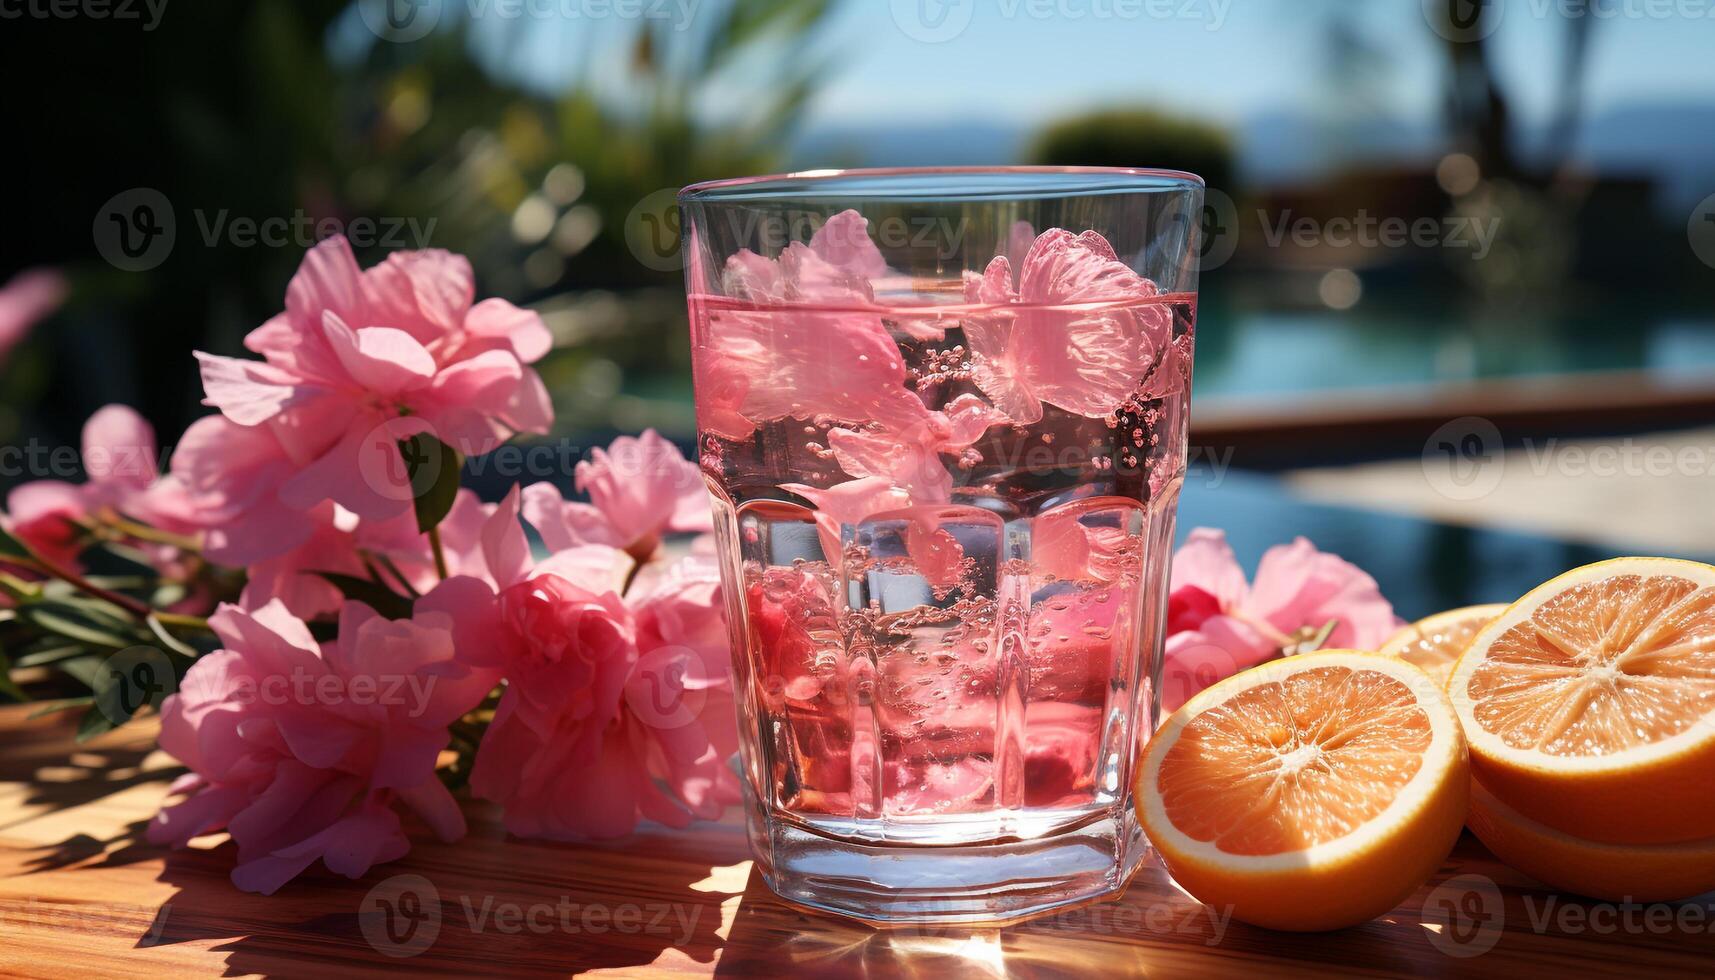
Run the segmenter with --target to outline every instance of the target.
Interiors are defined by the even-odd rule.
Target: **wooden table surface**
[[[1467,834],[1438,876],[1392,913],[1358,928],[1318,936],[1281,934],[1224,921],[1178,891],[1158,866],[1148,863],[1122,897],[1003,928],[946,927],[875,929],[798,909],[774,898],[753,872],[737,817],[685,831],[652,830],[615,843],[577,845],[508,840],[488,807],[470,804],[471,836],[444,846],[415,831],[412,853],[353,882],[317,868],[270,897],[240,893],[228,881],[233,849],[217,837],[202,848],[168,853],[140,837],[177,769],[152,747],[152,731],[142,724],[77,747],[64,720],[25,720],[25,707],[0,707],[0,973],[9,976],[362,976],[392,970],[494,976],[588,973],[626,975],[1002,976],[1460,975],[1708,973],[1715,962],[1715,902],[1627,909],[1554,895],[1500,864]],[[415,919],[390,917],[382,907],[419,911]]]

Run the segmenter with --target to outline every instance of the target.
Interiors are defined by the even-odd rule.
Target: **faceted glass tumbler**
[[[680,192],[701,466],[711,494],[733,664],[749,834],[763,878],[789,901],[869,920],[999,920],[1119,891],[1147,851],[1133,814],[1131,783],[1138,744],[1154,730],[1175,507],[1185,471],[1202,181],[1188,174],[1150,170],[1005,168],[817,172],[696,184]]]

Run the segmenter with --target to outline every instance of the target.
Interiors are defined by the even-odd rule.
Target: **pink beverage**
[[[700,185],[684,192],[700,464],[711,489],[728,615],[752,842],[769,885],[793,900],[871,919],[1004,918],[1120,889],[1145,850],[1131,815],[1131,762],[1153,726],[1174,512],[1183,475],[1195,312],[1194,228],[1201,187],[1192,177],[1137,172],[1008,170],[834,174]]]

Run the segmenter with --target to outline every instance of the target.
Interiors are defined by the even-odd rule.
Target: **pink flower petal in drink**
[[[958,583],[962,574],[965,557],[962,545],[951,532],[940,526],[942,508],[930,506],[909,508],[905,536],[907,551],[916,566],[916,570],[933,587],[939,589],[949,588]]]
[[[809,250],[830,266],[854,277],[861,283],[871,283],[887,274],[887,264],[868,234],[868,221],[855,210],[846,210],[833,215],[813,234],[808,246]]]
[[[925,417],[924,403],[905,386],[906,369],[898,348],[874,308],[872,280],[886,269],[864,230],[868,223],[853,210],[832,217],[807,243],[791,243],[777,261],[743,251],[728,260],[726,290],[729,296],[764,307],[722,311],[698,318],[693,343],[700,429],[734,440],[747,438],[757,425],[787,418],[883,423],[900,429]],[[793,306],[772,311],[766,306],[785,303]]]
[[[836,565],[841,561],[841,535],[843,526],[855,526],[875,515],[908,507],[912,499],[907,492],[896,487],[885,477],[866,477],[840,483],[825,489],[799,484],[783,484],[780,488],[810,500],[816,509],[815,520],[825,560]]]
[[[891,429],[879,423],[862,430],[835,427],[828,432],[829,446],[843,470],[855,477],[884,476],[921,503],[946,502],[950,497],[953,479],[940,455],[958,455],[982,437],[990,426],[1007,420],[975,395],[963,394],[950,401],[944,411],[929,411],[926,416],[902,429]]]
[[[995,402],[995,407],[1021,425],[1040,421],[1043,402],[1086,417],[1104,417],[1128,402],[1157,364],[1171,337],[1171,317],[1165,307],[1136,305],[1156,295],[1156,286],[1118,260],[1108,242],[1093,231],[1079,235],[1053,228],[1036,239],[1014,279],[1010,260],[996,257],[981,276],[966,279],[967,299],[984,304],[1014,302],[1021,308],[971,316],[965,321],[965,334],[973,354],[972,380]]]

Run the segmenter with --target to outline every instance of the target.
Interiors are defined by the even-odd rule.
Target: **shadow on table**
[[[46,725],[24,730],[0,762],[0,780],[26,786],[26,792],[12,807],[26,814],[24,822],[54,818],[56,814],[95,803],[143,784],[168,782],[184,770],[174,767],[145,768],[145,761],[155,751],[152,741],[145,744],[101,744],[82,747],[68,754],[61,745],[39,737],[42,731],[55,731]],[[106,855],[99,864],[111,867],[155,856],[155,850],[138,846],[146,821],[137,821],[112,834],[74,833],[24,862],[28,873],[52,871]],[[89,820],[88,825],[108,826],[104,820]]]
[[[1214,975],[1265,968],[1272,975],[1298,973],[1321,976],[1342,965],[1387,973],[1408,972],[1426,949],[1413,949],[1385,919],[1343,932],[1337,947],[1322,936],[1271,932],[1236,922],[1182,894],[1153,862],[1140,871],[1120,899],[1070,907],[1007,926],[916,925],[876,927],[802,909],[777,899],[754,870],[715,972],[719,975],[922,976],[945,980],[966,977],[1033,976],[1137,976],[1156,973]]]
[[[301,975],[306,969],[448,971],[466,975],[498,976],[576,973],[603,968],[647,966],[667,956],[709,963],[720,946],[721,903],[731,896],[693,887],[708,878],[711,863],[693,861],[685,842],[668,840],[663,832],[601,845],[567,845],[492,837],[448,845],[418,843],[412,854],[353,882],[316,867],[269,897],[240,892],[227,880],[236,854],[232,845],[170,854],[160,877],[179,889],[167,904],[171,913],[157,918],[158,934],[142,937],[139,946],[227,938],[213,950],[226,955],[227,974]]]

